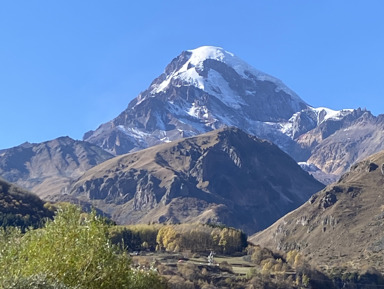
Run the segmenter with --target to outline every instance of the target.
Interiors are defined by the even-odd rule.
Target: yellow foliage
[[[292,265],[294,265],[296,257],[299,253],[297,250],[292,250],[287,253],[287,258],[286,258],[288,263]]]

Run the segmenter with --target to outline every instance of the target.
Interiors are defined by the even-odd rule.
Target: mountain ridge
[[[64,185],[69,183],[71,179],[78,177],[89,168],[110,158],[113,156],[98,147],[83,141],[76,141],[68,137],[59,137],[59,138],[41,143],[25,143],[13,148],[2,150],[0,157],[0,175],[7,180],[33,192],[37,193],[41,197],[51,194],[59,193]]]
[[[304,202],[315,192],[324,186],[299,167],[295,161],[273,144],[245,133],[238,128],[228,127],[197,136],[155,146],[136,152],[116,157],[90,169],[68,189],[68,195],[85,202],[90,202],[110,216],[118,223],[144,223],[153,222],[164,223],[193,222],[214,223],[221,222],[228,225],[243,228],[247,233],[265,227],[280,216]]]

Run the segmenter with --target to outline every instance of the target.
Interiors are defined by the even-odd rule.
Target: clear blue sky
[[[376,115],[384,112],[384,1],[317,0],[253,0],[245,1],[205,0],[183,1],[170,0],[136,1],[114,0],[109,1],[85,0],[79,1],[21,0],[0,2],[0,149],[15,146],[25,141],[40,142],[67,135],[80,140],[84,133],[117,116],[138,93],[146,89],[153,79],[163,72],[166,65],[182,51],[205,45],[216,45],[232,52],[255,67],[282,80],[304,100],[312,106],[324,106],[334,109],[366,107]]]

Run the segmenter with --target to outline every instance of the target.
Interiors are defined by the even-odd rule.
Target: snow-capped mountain
[[[146,90],[139,94],[118,117],[102,125],[94,131],[87,132],[84,136],[85,140],[101,147],[111,153],[118,155],[143,149],[158,144],[200,134],[215,129],[228,126],[234,126],[258,137],[272,141],[296,160],[304,162],[309,159],[314,151],[331,151],[333,145],[324,141],[339,130],[358,122],[366,111],[347,109],[337,111],[324,107],[315,108],[309,105],[281,81],[252,67],[233,54],[218,47],[204,46],[193,50],[184,51],[167,66],[163,74],[156,78]],[[315,166],[329,174],[334,174],[335,168],[323,170],[332,160],[327,159],[326,155],[321,155],[322,161],[316,159]],[[343,169],[337,171],[337,175],[343,173],[351,164],[351,160],[343,159],[341,164]],[[349,140],[361,142],[361,135],[356,139],[349,134]],[[359,160],[360,149],[354,156],[353,161]],[[382,145],[376,145],[378,150]]]
[[[259,97],[258,104],[265,106],[269,102],[271,110],[276,109],[274,116],[270,115],[257,114],[256,118],[264,121],[280,119],[288,117],[291,111],[298,111],[306,106],[304,102],[292,91],[279,80],[253,68],[243,61],[232,54],[220,48],[208,46],[204,46],[187,52],[188,57],[176,58],[176,65],[167,71],[165,77],[159,79],[152,84],[150,88],[150,97],[160,93],[165,93],[173,87],[187,86],[191,86],[199,89],[214,97],[226,106],[233,109],[238,110],[255,103],[255,96]],[[267,82],[271,83],[275,93],[283,92],[285,97],[280,96],[280,100],[284,100],[288,106],[288,111],[279,111],[279,106],[276,106],[274,98],[263,102],[268,95],[261,95],[262,89],[262,83]],[[188,114],[195,117],[206,117],[204,108],[197,102],[189,102]],[[138,103],[148,97],[148,93],[143,97],[141,97]]]
[[[258,136],[271,139],[287,150],[296,144],[285,133],[276,128],[275,124],[288,122],[292,115],[306,109],[310,108],[304,101],[278,79],[254,69],[239,58],[221,48],[208,46],[204,46],[193,50],[183,52],[167,66],[164,73],[154,80],[148,89],[143,92],[129,104],[128,108],[113,120],[100,126],[97,130],[86,133],[83,139],[96,144],[117,155],[147,147],[152,145],[202,133],[214,129],[226,126],[236,126]]]
[[[293,139],[310,130],[329,120],[333,121],[336,120],[341,120],[347,115],[354,111],[351,109],[344,109],[338,111],[323,107],[316,108],[308,107],[307,109],[300,111],[296,113],[285,123],[281,123],[281,131],[289,136]]]

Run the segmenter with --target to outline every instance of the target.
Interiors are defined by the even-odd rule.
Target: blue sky
[[[18,1],[1,1],[0,9],[0,149],[18,145],[26,141],[40,142],[67,135],[80,140],[84,133],[117,116],[139,92],[145,90],[154,78],[161,74],[168,63],[182,51],[205,45],[220,46],[238,56],[256,68],[280,79],[309,104],[315,106],[324,106],[335,109],[365,107],[376,115],[384,113],[384,16],[384,1],[304,0],[243,0],[235,1],[213,0],[178,1],[174,0],[154,1],[128,1],[122,0],[100,1],[81,1],[22,0]]]

